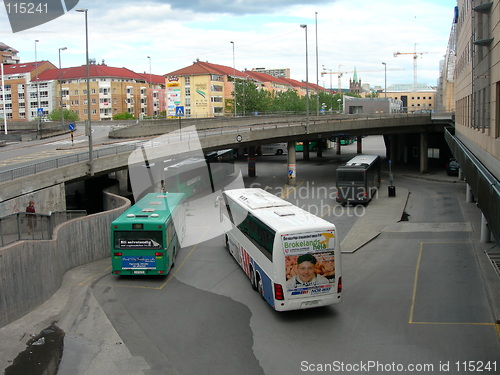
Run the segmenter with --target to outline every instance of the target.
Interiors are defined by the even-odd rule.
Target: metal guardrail
[[[86,216],[87,212],[83,210],[72,210],[68,211],[63,211],[53,212],[49,215],[33,213],[28,213],[22,212],[16,213],[0,218],[0,247],[22,240],[48,240],[52,239],[54,228],[58,225],[66,221],[76,218]]]

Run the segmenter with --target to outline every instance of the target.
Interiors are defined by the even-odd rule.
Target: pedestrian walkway
[[[378,236],[382,232],[384,228],[400,221],[402,217],[407,201],[409,192],[406,188],[396,188],[396,196],[390,197],[388,191],[388,186],[383,184],[380,189],[377,196],[368,203],[364,215],[359,218],[341,243],[341,249],[343,253],[352,253],[360,248]]]

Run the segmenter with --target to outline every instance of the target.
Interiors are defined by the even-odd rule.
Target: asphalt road
[[[500,347],[499,336],[474,244],[477,219],[468,215],[472,208],[464,203],[465,184],[447,177],[444,171],[436,171],[433,179],[423,178],[409,170],[397,170],[394,177],[398,192],[406,189],[409,193],[405,210],[409,221],[389,224],[379,236],[353,253],[343,254],[343,300],[341,304],[317,309],[279,313],[272,310],[250,286],[249,280],[224,247],[220,235],[181,249],[174,271],[165,278],[115,277],[109,273],[109,258],[68,272],[60,298],[66,296],[64,307],[58,311],[38,310],[29,319],[58,319],[66,333],[64,354],[59,374],[142,374],[153,375],[184,374],[261,374],[278,375],[307,373],[416,374],[500,374]],[[297,162],[297,190],[286,197],[335,223],[341,236],[346,236],[359,218],[352,206],[343,211],[331,209],[337,204],[322,188],[331,186],[335,166],[355,152],[355,145],[343,148],[343,155],[338,157],[329,152],[319,159],[312,155],[310,162]],[[245,185],[259,184],[276,192],[284,186],[286,156],[258,158],[256,178],[245,178]],[[210,223],[206,222],[190,230],[192,238],[210,232]],[[365,144],[365,152],[381,150],[378,139],[369,139]],[[10,332],[19,332],[20,326],[0,330],[2,338]]]

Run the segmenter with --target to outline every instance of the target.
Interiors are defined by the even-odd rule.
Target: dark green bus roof
[[[185,194],[181,193],[149,193],[117,218],[113,221],[112,225],[124,224],[134,222],[145,222],[162,224],[165,223],[172,214],[179,206],[183,204]]]

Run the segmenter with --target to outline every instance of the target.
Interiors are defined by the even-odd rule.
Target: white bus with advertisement
[[[264,155],[285,155],[287,154],[287,150],[288,144],[286,143],[274,143],[270,144],[266,144],[261,146],[261,154]]]
[[[258,291],[267,303],[277,311],[293,310],[324,306],[341,302],[342,289],[340,244],[336,231],[335,225],[304,210],[262,189],[236,189],[224,191],[221,203],[221,219],[226,230],[225,237],[226,246],[249,278],[251,286]]]

